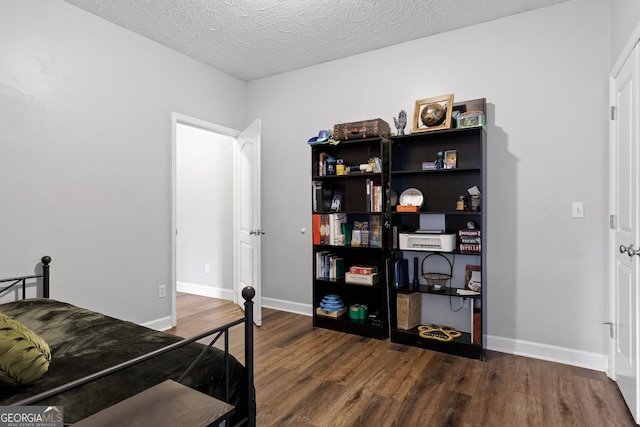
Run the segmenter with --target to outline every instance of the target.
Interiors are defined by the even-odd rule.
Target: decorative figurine
[[[406,115],[406,111],[402,110],[401,110],[398,115],[398,119],[394,118],[395,127],[397,128],[397,135],[405,135],[404,131],[407,121]]]
[[[336,162],[336,158],[332,156],[328,156],[326,160],[327,166],[327,175],[336,175],[336,167],[335,169]]]
[[[436,169],[444,169],[444,156],[443,152],[438,152],[436,161],[434,162],[436,166]]]

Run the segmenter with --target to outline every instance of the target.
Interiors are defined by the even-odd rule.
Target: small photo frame
[[[332,200],[330,207],[331,212],[332,211],[340,211],[341,209],[341,205],[342,195],[339,193],[335,193]]]
[[[467,288],[476,292],[481,292],[482,286],[482,281],[481,266],[475,265],[466,265],[465,272],[465,285]]]
[[[453,101],[454,95],[452,94],[418,100],[416,100],[415,105],[412,132],[415,133],[443,129],[448,129],[451,127]]]
[[[457,165],[457,150],[446,150],[444,153],[444,169],[456,169]]]

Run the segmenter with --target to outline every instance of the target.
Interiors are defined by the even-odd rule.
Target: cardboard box
[[[397,205],[396,207],[396,211],[399,212],[419,212],[420,208],[419,206],[401,205]]]
[[[371,286],[379,282],[379,273],[367,274],[356,274],[348,272],[345,275],[345,283]]]
[[[399,329],[408,330],[420,324],[422,294],[418,292],[412,293],[397,293],[397,328]]]

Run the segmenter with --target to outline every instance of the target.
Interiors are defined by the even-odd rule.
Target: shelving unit
[[[386,192],[388,185],[388,139],[369,138],[360,140],[344,141],[336,145],[324,144],[312,145],[312,183],[314,226],[313,263],[313,326],[379,339],[388,339],[388,287],[385,271],[385,261],[388,256],[389,222]],[[372,285],[346,283],[344,276],[333,278],[324,277],[323,260],[329,260],[329,255],[342,260],[342,269],[347,273],[351,266],[370,266],[378,269],[378,282]],[[347,309],[356,304],[367,306],[367,316],[362,319],[352,319],[348,311],[336,318],[317,313],[324,296],[333,294],[339,296]],[[347,232],[341,233],[337,226],[326,225],[334,231],[332,241],[321,236],[320,227],[331,216],[347,224]],[[348,239],[352,234],[349,227],[355,228],[357,223],[362,224],[367,223],[369,244],[362,243],[358,246]],[[349,173],[339,175],[334,165],[331,175],[322,161],[328,157],[342,160],[344,166],[351,169]],[[368,163],[371,158],[379,158],[381,167],[375,172],[360,171],[359,165]],[[336,194],[341,196],[339,208],[331,206]],[[367,240],[361,232],[360,241]],[[376,192],[371,189],[375,186],[379,187]],[[372,224],[377,224],[374,231]],[[340,234],[346,237],[335,237]]]
[[[484,127],[428,131],[404,136],[392,137],[390,145],[390,190],[399,195],[408,188],[417,188],[423,194],[425,201],[419,212],[397,212],[395,207],[391,207],[390,214],[392,233],[390,246],[392,260],[406,259],[409,267],[409,283],[406,289],[398,289],[393,278],[389,279],[390,337],[393,342],[479,359],[484,359],[485,312],[487,287],[486,260],[486,209],[487,199],[486,188],[486,131]],[[413,233],[424,229],[439,229],[447,233],[455,233],[457,242],[454,250],[449,252],[437,252],[443,255],[453,264],[451,277],[442,291],[430,289],[422,273],[426,272],[421,262],[431,251],[398,249],[398,233],[403,232]],[[417,326],[406,323],[407,330],[398,326],[398,294],[419,293],[421,309],[419,323],[451,326],[463,334],[450,341],[442,341],[421,336]],[[481,249],[479,253],[464,253],[460,251],[459,231],[468,229],[468,222],[473,222],[480,231]],[[480,295],[462,296],[457,294],[457,288],[465,288],[465,276],[468,265],[479,269],[482,279],[482,291]],[[475,185],[482,193],[481,205],[478,212],[455,210],[458,195],[468,195],[467,190]],[[456,169],[423,170],[422,163],[435,161],[438,151],[457,150]],[[415,271],[414,257],[418,259],[419,271]],[[413,286],[414,278],[418,278],[419,286]]]

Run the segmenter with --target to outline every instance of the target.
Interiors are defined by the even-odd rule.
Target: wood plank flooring
[[[545,361],[489,351],[484,362],[424,350],[402,345],[314,328],[310,317],[263,308],[263,325],[255,328],[255,382],[257,398],[257,426],[321,427],[330,426],[406,426],[494,427],[636,426],[615,384],[604,373]],[[177,303],[178,325],[168,332],[187,337],[235,319],[243,314],[232,302],[186,294],[178,294]],[[243,362],[242,326],[232,330],[230,342],[231,352]]]

